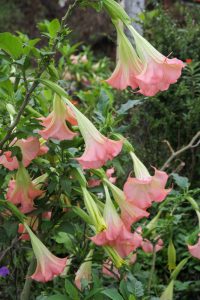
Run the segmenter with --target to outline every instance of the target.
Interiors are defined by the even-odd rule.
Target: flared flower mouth
[[[42,117],[43,118],[37,118],[41,121],[41,125],[45,127],[45,128],[39,131],[39,133],[44,139],[48,139],[50,138],[60,140],[72,140],[77,134],[69,129],[66,123],[66,121],[67,121],[73,125],[76,125],[77,123],[76,119],[73,113],[70,109],[70,108],[66,106],[62,99],[57,95],[54,96],[53,105],[53,110],[46,118]]]
[[[31,278],[37,281],[44,282],[50,281],[51,280],[55,277],[59,275],[63,272],[67,262],[67,258],[59,258],[52,254],[46,247],[37,237],[32,231],[26,223],[24,223],[24,225],[30,237],[33,250],[37,260],[37,266],[35,271],[33,275],[31,275]]]

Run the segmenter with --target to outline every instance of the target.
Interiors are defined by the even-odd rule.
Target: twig
[[[196,133],[196,134],[191,140],[189,144],[174,152],[173,150],[172,154],[163,165],[161,168],[161,170],[164,170],[169,167],[170,163],[178,156],[187,150],[198,146],[200,144],[200,140],[197,141],[197,140],[200,136],[200,131]]]
[[[11,249],[15,246],[15,243],[16,245],[18,241],[18,237],[15,237],[12,241],[10,246],[0,253],[0,263],[1,261],[9,251]]]

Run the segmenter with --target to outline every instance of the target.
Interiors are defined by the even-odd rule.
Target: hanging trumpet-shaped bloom
[[[136,79],[136,75],[140,74],[142,71],[142,64],[135,51],[132,45],[126,36],[123,31],[123,29],[119,23],[115,22],[117,33],[118,48],[117,49],[117,57],[118,61],[115,69],[113,73],[110,78],[106,80],[108,84],[109,84],[113,87],[121,90],[126,89],[129,85],[132,89],[136,89],[138,87],[138,83]]]
[[[182,69],[186,66],[182,61],[175,58],[170,59],[166,57],[160,53],[129,24],[128,27],[132,34],[135,40],[136,47],[137,53],[142,63],[142,72],[136,75],[136,80],[140,88],[139,92],[147,96],[151,96],[155,95],[159,91],[163,91],[168,89],[171,84],[176,83],[178,79],[181,75]]]
[[[75,279],[75,283],[76,287],[80,290],[82,289],[82,281],[84,280],[91,281],[92,277],[92,262],[93,250],[90,250],[90,251],[86,257],[85,261],[83,262],[76,273]]]
[[[37,261],[37,265],[36,269],[34,273],[31,277],[33,279],[40,282],[46,282],[51,280],[55,277],[59,275],[63,272],[67,262],[67,258],[59,258],[52,254],[46,247],[37,237],[28,226],[29,225],[25,224],[26,229],[29,234],[31,241],[32,247]]]
[[[147,169],[143,164],[137,157],[133,152],[130,152],[131,158],[132,156],[134,166],[135,178],[129,177],[127,181],[124,186],[124,191],[128,202],[132,203],[138,207],[142,209],[146,209],[152,205],[152,202],[160,202],[164,200],[171,190],[172,189],[165,189],[166,181],[167,183],[168,176],[165,172],[161,171],[155,169],[155,175],[153,176],[150,175]]]
[[[38,138],[34,137],[30,137],[26,139],[22,139],[16,140],[18,139],[13,140],[10,146],[16,146],[20,148],[22,153],[22,160],[23,164],[25,167],[29,165],[32,160],[37,156],[40,150],[40,144]],[[0,164],[4,165],[7,169],[12,170],[17,169],[19,165],[16,156],[12,157],[12,153],[11,151],[7,151],[1,156],[0,157]]]
[[[118,205],[119,205],[121,212],[121,218],[127,229],[130,229],[130,226],[137,221],[143,218],[144,217],[148,217],[149,215],[150,214],[146,211],[138,207],[132,203],[127,201],[125,196],[124,192],[110,182],[106,179],[104,177],[104,181],[111,190],[114,198]]]
[[[197,243],[194,245],[188,245],[188,249],[191,255],[196,258],[200,259],[200,235],[199,233],[199,238]]]
[[[104,209],[104,217],[107,227],[108,228],[99,233],[95,236],[90,239],[96,244],[100,246],[104,246],[105,245],[113,247],[119,254],[122,258],[128,255],[133,251],[140,246],[142,239],[140,235],[136,233],[132,233],[129,231],[127,229],[123,223],[116,210],[110,198],[109,191],[108,193],[107,187],[105,188],[106,194],[106,203]]]
[[[19,163],[19,168],[16,175],[16,179],[15,180],[11,180],[9,183],[7,194],[6,196],[7,200],[18,206],[21,212],[26,213],[28,213],[35,209],[34,206],[34,199],[42,195],[43,191],[37,189],[32,182],[30,177],[27,171],[22,164],[23,163]]]
[[[76,116],[78,123],[79,128],[82,135],[86,144],[84,153],[81,157],[77,158],[78,161],[81,165],[83,169],[87,169],[94,168],[94,169],[99,168],[105,164],[107,160],[111,160],[120,153],[122,148],[123,142],[122,140],[116,141],[109,139],[101,134],[91,122],[68,100],[66,99],[67,102],[72,109]]]
[[[148,96],[154,96],[157,92],[167,90],[171,84],[177,82],[177,80],[181,75],[182,70],[185,65],[182,61],[175,58],[170,59],[161,54],[130,25],[126,23],[127,26],[131,32],[135,40],[136,47],[136,51],[124,33],[120,22],[115,20],[113,22],[116,28],[117,33],[118,45],[117,51],[118,57],[117,65],[111,77],[106,81],[115,88],[123,90],[129,86],[133,89],[139,88],[139,93]]]
[[[48,117],[44,118],[39,118],[42,122],[41,121],[41,125],[45,127],[45,129],[39,131],[39,134],[45,139],[53,138],[59,140],[72,140],[77,134],[73,132],[68,128],[66,124],[66,120],[73,124],[72,125],[76,124],[76,120],[71,109],[66,106],[62,100],[58,95],[55,95],[53,103],[53,111],[50,113]]]

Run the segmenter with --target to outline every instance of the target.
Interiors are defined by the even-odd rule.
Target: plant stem
[[[19,122],[21,117],[24,112],[25,109],[31,98],[32,93],[33,93],[39,84],[39,80],[38,80],[47,68],[49,64],[52,57],[50,56],[43,66],[38,72],[36,75],[36,79],[32,84],[32,85],[29,90],[27,90],[24,100],[15,119],[12,124],[8,127],[7,132],[3,139],[0,142],[0,148],[2,151],[5,144],[10,138],[12,134],[13,130],[17,125]],[[57,35],[53,44],[50,52],[54,52],[56,50],[59,39],[61,37],[63,30],[65,26],[65,23],[68,17],[73,9],[77,4],[80,0],[75,0],[73,4],[69,6],[69,7],[65,15],[62,19],[61,23],[61,27]],[[55,55],[55,53],[53,53],[53,58]],[[25,80],[25,85],[27,84]]]
[[[150,295],[150,294],[152,283],[153,278],[155,269],[156,257],[156,245],[153,245],[153,252],[152,263],[150,273],[149,279],[148,283],[147,290],[148,295]]]
[[[35,267],[35,258],[33,258],[30,263],[27,273],[26,279],[25,282],[20,298],[20,300],[30,300],[30,295],[32,280],[30,277],[30,274],[31,276],[33,272]]]

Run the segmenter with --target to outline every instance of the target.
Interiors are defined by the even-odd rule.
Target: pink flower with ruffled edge
[[[122,90],[127,88],[129,86],[133,88],[131,89],[136,89],[138,86],[138,82],[137,82],[135,77],[136,75],[141,73],[142,69],[142,64],[135,51],[132,45],[124,33],[122,27],[120,23],[116,22],[115,24],[117,32],[117,37],[118,45],[117,52],[118,58],[117,56],[118,61],[115,69],[113,73],[110,78],[105,81],[113,87]]]
[[[139,92],[144,95],[149,96],[153,96],[159,91],[163,91],[168,89],[171,84],[176,83],[178,79],[181,75],[182,69],[186,66],[182,61],[175,58],[170,59],[166,57],[159,52],[145,39],[130,25],[128,27],[132,34],[135,40],[137,53],[142,64],[142,72],[136,75],[136,80],[140,88]]]
[[[188,249],[191,255],[196,258],[200,259],[200,232],[198,236],[199,236],[198,242],[194,245],[188,245]]]
[[[134,166],[135,178],[129,177],[126,182],[124,186],[124,191],[127,201],[142,209],[146,209],[152,205],[152,202],[161,202],[164,200],[171,190],[172,189],[164,189],[167,182],[168,176],[165,172],[161,171],[155,169],[155,175],[153,176],[150,175],[147,169],[143,164],[132,151],[130,154],[133,160]]]
[[[59,258],[52,254],[30,229],[27,224],[24,224],[29,235],[30,236],[34,254],[35,254],[37,261],[37,266],[35,271],[33,275],[29,277],[35,280],[41,282],[47,282],[54,279],[54,277],[55,277],[61,274],[64,270],[67,262],[67,258]]]
[[[160,53],[129,24],[128,27],[134,37],[136,45],[136,51],[124,33],[120,22],[114,22],[117,31],[118,43],[118,60],[116,68],[110,78],[106,81],[115,88],[123,90],[129,86],[133,89],[139,88],[139,93],[148,96],[154,96],[158,92],[167,90],[171,84],[177,82],[177,80],[181,75],[182,70],[185,65],[182,61],[175,58],[170,59]]]
[[[37,119],[41,121],[41,125],[46,128],[44,129],[39,131],[39,133],[43,138],[47,140],[47,139],[51,138],[59,140],[71,140],[78,134],[73,132],[68,128],[66,124],[66,120],[67,120],[75,125],[76,121],[71,111],[69,107],[68,109],[67,107],[62,100],[58,95],[55,95],[53,103],[53,110],[49,115],[48,117],[44,118],[45,117],[39,118]]]
[[[18,146],[21,150],[22,154],[22,161],[24,166],[27,167],[31,162],[38,154],[40,149],[40,145],[39,141],[37,137],[30,137],[26,139],[18,139],[20,140],[15,139],[10,143],[10,147],[14,146]],[[0,164],[1,164],[8,169],[11,170],[17,169],[19,165],[16,157],[14,155],[12,158],[12,153],[11,151],[7,151],[1,156],[0,157]]]
[[[124,224],[129,231],[131,225],[144,217],[148,217],[149,215],[150,214],[146,211],[138,207],[132,203],[126,200],[126,198],[124,192],[110,182],[104,178],[104,180],[111,190],[114,198],[116,202],[119,206],[121,211],[121,218]]]
[[[21,163],[19,163],[19,168],[16,175],[16,180],[10,180],[8,187],[8,190],[6,196],[7,200],[18,206],[21,212],[26,213],[28,213],[35,209],[34,204],[34,199],[42,195],[43,191],[36,189],[36,188],[32,182],[30,177],[27,171]]]
[[[92,168],[94,169],[102,167],[108,160],[112,160],[115,157],[120,153],[122,149],[123,141],[121,140],[117,141],[109,139],[100,133],[92,123],[73,105],[70,101],[66,99],[67,102],[73,111],[76,116],[78,123],[79,128],[85,142],[85,150],[82,156],[76,159],[81,165],[83,169],[88,169]]]
[[[82,280],[87,280],[88,282],[92,280],[92,262],[93,250],[90,250],[90,251],[86,257],[84,262],[81,265],[76,273],[75,280],[74,282],[76,286],[79,290],[82,290]]]
[[[153,253],[153,245],[148,239],[144,239],[141,244],[141,246],[144,252],[147,253]],[[163,241],[164,240],[160,239],[156,242],[155,249],[156,253],[157,252],[161,250],[163,247]]]
[[[118,253],[121,257],[125,257],[127,256],[133,251],[140,246],[142,239],[140,235],[135,232],[136,233],[131,233],[125,226],[123,222],[119,216],[112,202],[108,191],[106,187],[105,189],[106,193],[106,203],[104,209],[104,217],[106,224],[107,228],[90,239],[95,243],[95,244],[101,246],[105,246],[105,245],[113,247]]]

